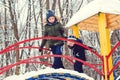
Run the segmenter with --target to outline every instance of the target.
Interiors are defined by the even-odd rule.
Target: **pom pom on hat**
[[[53,11],[52,10],[48,10],[46,14],[46,19],[48,20],[49,17],[54,16],[55,16]]]
[[[77,40],[75,36],[69,36],[68,39],[71,40]]]

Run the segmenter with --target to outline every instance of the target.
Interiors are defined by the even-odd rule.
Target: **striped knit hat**
[[[75,36],[69,36],[68,39],[71,40],[77,40]]]

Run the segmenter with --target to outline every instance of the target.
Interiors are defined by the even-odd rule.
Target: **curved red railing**
[[[83,47],[90,51],[102,60],[102,56],[94,50],[93,50],[85,45],[75,41],[66,39],[67,38],[63,38],[53,37],[48,36],[46,37],[41,37],[28,39],[21,41],[9,46],[4,49],[0,51],[0,54],[3,54],[8,51],[13,47],[23,43],[28,42],[35,40],[44,39],[49,39],[60,40],[73,42],[78,45]]]
[[[34,61],[26,61],[24,62],[20,62],[18,65],[20,64],[24,64],[25,62],[25,64],[30,63],[43,64],[48,66],[52,66],[53,65],[47,62],[44,62],[40,61],[42,62]],[[15,64],[12,64],[5,66],[1,68],[0,67],[0,72],[7,68],[16,66],[17,64],[13,65]],[[6,71],[7,71],[7,70],[6,69]]]
[[[116,48],[120,46],[120,40],[112,49],[109,54],[108,53],[107,59],[112,55]]]
[[[32,46],[34,47],[30,46],[26,46],[17,48],[14,46],[17,46],[23,43],[32,41],[42,39],[51,39],[60,40],[74,42],[74,43],[87,49],[90,51],[102,60],[103,60],[102,56],[98,53],[85,45],[78,42],[72,41],[74,40],[69,40],[65,38],[52,37],[48,36],[49,37],[44,37],[34,38],[28,39],[21,41],[9,46],[4,49],[0,51],[0,54],[3,54],[12,50],[15,50],[27,48],[32,49],[32,48],[37,49],[39,49],[39,47]],[[49,56],[51,55],[47,55],[45,56],[39,56],[39,58],[50,57],[60,57],[68,59],[70,61],[71,61],[72,64],[72,59],[75,60],[82,62],[83,64],[88,66],[92,68],[97,72],[102,75],[104,75],[103,72],[101,72],[98,68],[97,70],[96,65],[93,65],[79,59],[71,57],[68,57],[64,55],[65,56],[61,55],[57,56],[59,55],[53,55]],[[8,70],[12,67],[16,65],[18,65],[24,63],[28,63],[24,61],[28,59],[25,59],[25,60],[18,62],[14,64],[8,65],[8,67],[6,66],[2,68],[0,68],[0,70],[2,70],[2,72],[0,72],[1,73],[6,71],[7,70]],[[49,49],[43,48],[43,50],[48,50],[51,51]],[[33,59],[31,58],[29,58],[28,61],[31,59]],[[33,57],[33,58],[37,58],[38,57]]]
[[[116,65],[108,72],[108,76],[110,76],[113,71],[120,65],[120,61],[118,61]]]
[[[75,60],[81,62],[85,65],[88,66],[93,69],[101,75],[104,75],[102,72],[93,65],[88,63],[89,62],[86,62],[77,58],[72,57],[64,55],[44,55],[40,56],[36,56],[31,58],[28,58],[24,60],[22,60],[13,64],[3,67],[5,68],[0,68],[1,72],[0,70],[0,74],[4,73],[5,72],[11,68],[17,65],[21,64],[26,63],[31,60],[33,60],[38,58],[41,59],[39,58],[50,57],[61,57],[66,59],[70,58],[68,59]]]
[[[106,56],[107,60],[108,60],[113,53],[114,53],[115,49],[119,47],[120,45],[120,40],[112,49],[110,53]],[[113,71],[120,65],[120,61],[118,61],[108,73],[108,76],[110,76]]]

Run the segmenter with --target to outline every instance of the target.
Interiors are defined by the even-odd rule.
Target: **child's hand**
[[[42,50],[43,49],[39,48],[39,52],[42,52]]]

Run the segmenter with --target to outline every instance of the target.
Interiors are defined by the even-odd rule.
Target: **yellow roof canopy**
[[[87,30],[94,31],[98,31],[98,18],[99,12],[106,13],[107,26],[105,26],[111,30],[119,29],[120,27],[120,8],[119,10],[120,5],[120,1],[118,0],[95,0],[93,1],[79,10],[76,14],[72,16],[72,17],[66,25],[66,26],[64,27],[69,28],[74,25],[76,24],[78,25],[80,30]]]

